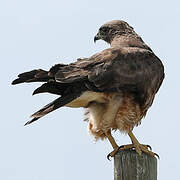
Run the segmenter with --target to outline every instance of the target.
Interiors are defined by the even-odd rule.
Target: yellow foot
[[[137,143],[135,144],[133,144],[123,145],[119,147],[119,151],[120,150],[135,149],[138,154],[141,155],[142,153],[143,152],[144,152],[152,156],[153,157],[157,156],[159,158],[158,154],[155,153],[151,151],[151,146]]]

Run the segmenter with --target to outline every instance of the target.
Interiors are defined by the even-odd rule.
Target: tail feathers
[[[30,116],[34,118],[26,123],[24,124],[26,125],[31,124],[31,123],[36,121],[40,118],[53,111],[65,105],[70,102],[76,98],[80,96],[80,94],[73,94],[66,96],[62,97],[64,96],[58,98],[52,102],[48,104],[41,109],[35,113]]]
[[[28,125],[38,120],[40,118],[33,118],[33,119],[25,123],[24,126]]]
[[[13,81],[12,84],[13,85],[26,82],[46,82],[51,78],[48,75],[48,71],[42,70],[43,69],[39,69],[37,70],[33,70],[28,72],[24,72],[24,73],[18,75],[18,78]]]
[[[62,84],[55,82],[47,82],[49,83],[45,83],[36,89],[35,90],[33,93],[33,95],[41,93],[47,93],[45,92],[59,95],[62,95],[64,91],[67,87],[67,86],[66,84]]]

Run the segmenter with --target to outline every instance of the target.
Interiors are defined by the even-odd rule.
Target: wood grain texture
[[[114,180],[157,180],[157,160],[156,158],[144,153],[140,156],[133,150],[121,150],[115,155],[114,160]]]

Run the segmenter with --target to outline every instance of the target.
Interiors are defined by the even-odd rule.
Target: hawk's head
[[[116,35],[130,34],[135,32],[134,31],[132,27],[126,22],[121,20],[114,20],[109,22],[108,22],[103,25],[99,28],[99,30],[97,34],[94,38],[94,42],[96,42],[96,41],[101,39],[107,42],[107,43],[111,43],[111,42]]]

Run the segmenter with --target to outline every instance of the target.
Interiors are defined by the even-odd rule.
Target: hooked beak
[[[96,43],[96,41],[101,39],[101,37],[99,33],[99,31],[96,36],[94,38],[94,43]]]

